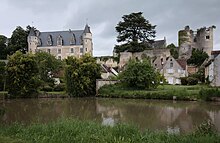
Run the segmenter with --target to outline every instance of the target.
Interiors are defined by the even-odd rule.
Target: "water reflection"
[[[220,108],[219,103],[211,103],[189,102],[158,101],[144,100],[113,99],[79,98],[72,99],[33,99],[13,100],[9,100],[0,105],[0,109],[5,109],[4,113],[0,115],[0,123],[4,123],[8,124],[16,121],[24,123],[37,122],[44,122],[42,123],[50,122],[56,120],[60,118],[65,118],[70,117],[79,119],[84,120],[94,120],[104,125],[108,125],[112,126],[118,123],[128,123],[133,124],[141,128],[141,129],[162,130],[166,131],[170,133],[188,132],[193,130],[194,128],[205,120],[210,119],[215,125],[219,132],[220,130]]]

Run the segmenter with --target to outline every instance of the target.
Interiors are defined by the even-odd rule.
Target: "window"
[[[60,34],[57,38],[57,45],[60,46],[64,43],[62,43],[63,41],[62,40],[62,36]]]
[[[47,41],[47,45],[51,46],[53,44],[52,41],[52,36],[50,35],[48,35]]]
[[[49,49],[47,49],[47,52],[50,53],[52,51]]]
[[[76,39],[74,34],[73,34],[70,39],[70,45],[72,45],[76,44]]]
[[[85,51],[87,51],[87,48],[85,48]]]
[[[83,48],[80,48],[80,53],[83,53]]]
[[[58,56],[58,59],[61,60],[61,56]]]
[[[58,54],[61,54],[61,49],[58,49]]]
[[[74,53],[74,49],[72,47],[70,50],[71,53]]]
[[[206,39],[210,39],[210,36],[206,36]]]
[[[170,63],[170,68],[174,67],[173,66],[173,63]]]
[[[154,65],[157,66],[157,64]]]

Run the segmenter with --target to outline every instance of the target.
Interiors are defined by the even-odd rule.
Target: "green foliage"
[[[145,89],[156,88],[159,84],[159,78],[158,74],[151,65],[149,61],[147,60],[143,60],[143,62],[138,61],[134,60],[130,60],[124,71],[121,73],[120,78],[123,83],[125,83],[128,87],[132,87],[136,88]]]
[[[7,46],[6,44],[7,40],[7,37],[3,35],[0,35],[0,59],[5,59],[3,60],[7,59],[7,48],[6,50]]]
[[[190,59],[187,60],[187,64],[191,65],[189,64],[197,66],[201,66],[202,64],[205,60],[206,59],[209,57],[207,53],[201,50],[197,49],[193,49],[192,52],[192,57],[191,55]]]
[[[176,100],[186,100],[190,101],[192,100],[196,100],[199,93],[199,89],[196,88],[194,89],[193,90],[191,86],[182,87],[178,86],[171,86],[165,85],[162,87],[161,85],[160,89],[147,90],[143,90],[127,87],[120,83],[113,85],[106,85],[100,88],[98,92],[98,96],[101,97],[121,98],[140,99],[158,99],[173,100],[174,95],[176,98]]]
[[[200,82],[205,83],[205,68],[204,67],[200,67],[199,69],[195,74],[191,75],[190,76],[198,79]]]
[[[115,48],[117,53],[127,50],[131,52],[137,52],[142,51],[147,48],[148,48],[146,42],[148,43],[152,43],[156,33],[155,28],[156,26],[151,25],[149,21],[145,19],[142,15],[142,12],[138,12],[136,13],[132,13],[128,15],[125,15],[122,17],[123,21],[121,21],[117,24],[116,29],[117,33],[118,31],[117,42],[123,42],[123,44],[119,45],[118,44]]]
[[[42,91],[48,92],[52,92],[53,91],[53,87],[49,86],[50,85],[46,85],[42,87],[41,90]]]
[[[180,135],[169,134],[165,132],[160,131],[156,131],[156,132],[148,130],[141,132],[137,127],[121,124],[116,125],[112,127],[108,126],[104,126],[100,124],[92,122],[86,121],[80,121],[72,119],[63,119],[56,122],[45,124],[34,124],[26,126],[19,124],[14,124],[7,126],[1,126],[0,131],[0,135],[4,137],[4,138],[17,139],[24,141],[24,142],[37,143],[71,143],[189,143],[193,142],[198,143],[217,143],[220,139],[220,135],[210,133],[208,134],[193,133]]]
[[[94,58],[89,55],[83,55],[83,57],[79,59],[74,57],[68,57],[66,60],[65,74],[66,86],[67,93],[72,96],[90,96],[95,95],[96,89],[96,79],[100,78],[101,77],[100,70],[100,65],[96,63],[96,62],[95,58]]]
[[[8,92],[11,96],[16,97],[29,97],[37,92],[38,86],[39,88],[38,69],[37,64],[35,60],[33,55],[29,54],[23,54],[19,51],[16,52],[16,53],[9,57],[9,59],[8,63],[6,67],[7,75],[7,80]]]
[[[182,30],[178,32],[178,34],[179,40],[178,38],[179,47],[184,43],[189,40],[186,38],[187,34],[188,33],[184,30]]]
[[[13,32],[8,44],[8,52],[6,52],[10,55],[14,54],[15,52],[19,50],[20,51],[23,53],[26,53],[28,49],[28,45],[27,40],[28,32],[21,27],[19,25]]]
[[[208,89],[202,88],[199,93],[199,97],[204,100],[209,101],[211,101],[213,97],[220,97],[220,90],[217,88],[212,88]]]
[[[65,84],[63,83],[59,83],[61,84],[55,85],[54,90],[55,91],[65,91]]]
[[[6,66],[5,62],[1,62],[0,60],[0,91],[3,91],[4,89],[5,84],[5,80],[6,68],[5,70]]]
[[[166,47],[171,50],[170,51],[171,56],[175,57],[174,58],[174,59],[178,59],[179,55],[177,47],[172,43],[173,44],[170,44]]]
[[[58,59],[54,58],[56,57],[46,52],[37,52],[35,55],[35,59],[37,63],[39,71],[39,75],[41,80],[46,83],[54,84],[54,80],[53,79],[55,74],[57,73],[61,70],[63,65],[62,66],[62,61]]]
[[[198,84],[198,79],[193,77],[188,77],[187,80],[188,85],[194,85]]]
[[[218,132],[217,131],[214,125],[211,120],[207,120],[198,126],[196,128],[195,134],[198,135],[214,135]]]

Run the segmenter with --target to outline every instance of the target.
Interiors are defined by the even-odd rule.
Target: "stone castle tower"
[[[84,30],[77,30],[59,31],[45,32],[41,32],[33,28],[31,28],[27,39],[28,41],[28,51],[33,54],[37,52],[38,51],[42,51],[47,52],[53,55],[58,59],[64,59],[68,57],[69,56],[74,56],[78,58],[87,53],[91,55],[93,54],[93,49],[92,34],[90,30],[90,28],[86,23]]]
[[[211,54],[212,49],[213,51],[213,31],[215,28],[215,26],[210,27],[208,28],[204,27],[199,29],[196,31],[191,30],[189,26],[186,26],[184,30],[180,30],[178,33],[179,51],[179,58],[189,59],[191,55],[192,51],[192,49],[197,49],[205,51],[210,57]]]

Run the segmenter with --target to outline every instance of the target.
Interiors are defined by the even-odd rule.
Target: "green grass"
[[[128,98],[147,99],[162,99],[169,100],[173,99],[174,95],[176,98],[176,100],[195,100],[200,99],[200,90],[203,89],[207,89],[211,88],[205,85],[186,86],[178,85],[160,85],[157,89],[145,90],[132,89],[132,88],[125,87],[121,84],[116,84],[114,85],[110,85],[104,86],[101,88],[100,88],[98,96],[101,97],[105,97],[124,98]]]
[[[23,141],[22,140],[14,139],[7,137],[0,136],[0,143],[27,143]]]
[[[120,124],[113,127],[107,126],[103,126],[100,124],[94,122],[84,121],[84,122],[76,120],[70,119],[62,119],[62,120],[47,124],[34,124],[26,126],[20,124],[16,124],[4,126],[1,125],[0,132],[0,138],[11,143],[13,140],[18,141],[20,140],[24,142],[33,143],[177,143],[175,142],[182,143],[196,142],[201,143],[216,143],[220,140],[220,136],[217,134],[212,132],[208,133],[198,132],[182,135],[169,134],[165,132],[156,131],[156,132],[147,130],[142,132],[137,128],[132,126],[126,125],[122,125]]]

